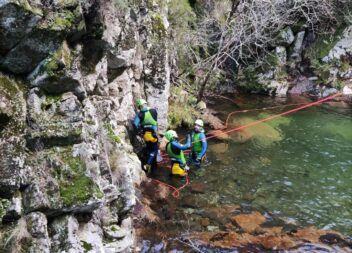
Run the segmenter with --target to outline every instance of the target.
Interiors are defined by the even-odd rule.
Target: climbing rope
[[[228,128],[228,122],[230,117],[235,114],[239,113],[243,113],[255,111],[266,110],[297,105],[302,105],[302,106],[289,110],[288,111],[271,116],[252,122],[248,124],[233,128],[226,131],[222,131],[217,134],[209,135],[206,139],[208,140],[233,132],[245,129],[262,123],[268,121],[299,111],[312,106],[320,104],[324,102],[335,98],[342,95],[342,93],[338,93],[336,94],[317,101],[306,104],[307,103],[302,103],[285,105],[269,107],[262,108],[258,109],[254,109],[235,111],[230,113],[227,117],[224,128],[219,130],[223,130]],[[178,188],[156,179],[151,178],[152,181],[165,186],[173,190],[172,196],[176,198],[180,197],[180,191],[186,187],[189,183],[188,173],[186,176],[186,180],[185,184]],[[165,161],[160,163],[160,164],[165,163]]]

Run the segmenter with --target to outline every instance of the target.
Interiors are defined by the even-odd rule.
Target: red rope
[[[241,113],[255,111],[272,109],[280,107],[285,107],[304,104],[304,105],[294,109],[278,114],[259,120],[253,122],[245,125],[224,131],[218,134],[208,136],[206,139],[209,140],[228,133],[241,130],[250,127],[254,126],[267,121],[272,120],[285,115],[302,110],[303,109],[319,104],[332,99],[341,95],[342,95],[342,93],[338,93],[336,94],[328,97],[311,103],[305,104],[304,103],[294,104],[279,106],[270,107],[258,109],[243,110],[239,111],[235,111],[229,114],[226,120],[224,129],[228,128],[228,121],[231,116],[236,113]],[[150,179],[153,181],[160,184],[170,188],[173,190],[172,196],[176,198],[180,197],[180,191],[184,188],[189,184],[189,182],[188,173],[186,176],[186,183],[180,187],[178,188],[156,179]],[[165,162],[161,162],[160,164],[161,164]]]
[[[175,198],[178,198],[180,195],[180,191],[184,188],[189,184],[189,181],[188,174],[186,174],[186,180],[185,185],[184,183],[181,187],[177,188],[173,186],[159,180],[151,178],[152,181],[165,186],[168,187],[173,190],[172,196]]]
[[[250,127],[254,126],[267,121],[272,120],[279,117],[295,112],[299,111],[306,108],[319,104],[332,99],[343,94],[339,93],[334,95],[323,99],[307,104],[291,110],[275,115],[247,124],[242,126],[231,129],[227,131],[224,131],[218,134],[207,137],[208,140],[231,132],[237,131]]]

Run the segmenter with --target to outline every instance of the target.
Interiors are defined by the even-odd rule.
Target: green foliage
[[[93,248],[93,246],[89,243],[85,241],[81,240],[82,246],[84,249],[85,253],[91,251]]]
[[[167,30],[164,24],[163,17],[158,13],[153,13],[151,17],[152,23],[152,28],[153,32],[159,35],[160,36],[165,36]]]
[[[264,72],[264,73],[276,68],[279,64],[279,60],[277,55],[273,53],[269,53],[265,58],[262,64],[260,64],[256,71],[260,72]]]
[[[305,57],[312,60],[320,60],[329,54],[330,51],[341,38],[341,37],[346,26],[345,24],[341,24],[336,30],[334,34],[330,34],[320,35],[312,45],[307,49],[305,53]]]
[[[171,102],[169,106],[169,109],[168,120],[170,128],[174,129],[183,125],[190,127],[192,127],[194,123],[194,122],[200,115],[199,111],[196,110],[196,108],[186,103],[172,102]]]
[[[0,197],[0,223],[3,217],[6,213],[6,211],[10,204],[10,201],[6,199],[1,199]]]
[[[121,139],[118,135],[117,136],[114,132],[111,124],[105,124],[105,127],[107,131],[107,134],[111,141],[112,141],[119,144],[121,143]]]
[[[79,7],[75,8],[77,9],[71,10],[63,10],[59,12],[51,12],[47,17],[45,21],[41,24],[40,28],[55,31],[68,31],[76,25],[78,25],[79,21],[82,19]]]
[[[168,20],[173,31],[174,31],[172,41],[173,39],[173,49],[176,53],[177,57],[177,64],[181,72],[185,70],[188,71],[192,68],[194,54],[193,56],[190,52],[191,50],[198,54],[200,50],[192,45],[191,37],[192,33],[194,33],[197,26],[197,18],[195,13],[190,5],[188,0],[179,0],[177,1],[169,1],[168,6],[169,13],[168,14]]]

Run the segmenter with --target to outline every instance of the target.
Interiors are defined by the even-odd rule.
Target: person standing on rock
[[[143,135],[143,138],[146,144],[146,149],[144,153],[143,164],[143,169],[149,174],[156,165],[156,160],[158,153],[159,149],[159,145],[157,133],[158,124],[157,123],[157,119],[158,115],[156,109],[149,108],[146,101],[143,99],[138,99],[136,103],[138,109],[140,110],[135,117],[133,121],[133,124],[136,130]]]
[[[172,171],[172,175],[177,175],[181,177],[183,177],[187,175],[187,171],[189,170],[183,151],[189,149],[191,146],[191,139],[189,135],[187,137],[187,141],[185,145],[178,143],[178,137],[177,133],[173,130],[168,130],[165,134],[164,136],[168,142],[166,145],[166,151],[171,160]]]
[[[206,137],[204,131],[204,124],[202,120],[198,119],[195,122],[194,129],[191,134],[192,147],[190,155],[188,164],[190,165],[194,165],[195,167],[200,168],[201,162],[205,159],[206,155],[207,147],[207,142]]]

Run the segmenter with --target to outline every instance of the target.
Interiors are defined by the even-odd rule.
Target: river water
[[[206,183],[211,194],[219,195],[218,204],[237,203],[259,211],[272,213],[281,218],[303,226],[314,225],[320,228],[334,229],[352,235],[352,110],[348,108],[334,108],[328,105],[322,105],[313,107],[278,118],[244,130],[247,139],[244,143],[228,142],[210,142],[208,156],[211,166],[204,168],[203,177],[195,179]],[[277,109],[259,112],[236,114],[229,121],[236,125],[241,125],[279,113],[290,108],[289,107]],[[250,103],[241,104],[242,108],[258,108],[293,103],[302,101],[280,101],[269,99],[247,99]],[[222,118],[233,108],[227,104],[225,108],[219,104],[216,109],[223,112]]]
[[[235,205],[239,205],[242,211],[257,211],[266,215],[273,226],[282,226],[299,228],[313,225],[320,229],[332,229],[338,231],[347,236],[352,236],[352,110],[347,107],[340,108],[325,104],[305,109],[231,134],[229,140],[210,140],[207,154],[208,162],[199,170],[193,170],[190,174],[190,183],[199,183],[206,186],[206,191],[202,194],[192,192],[187,188],[181,192],[181,198],[174,201],[176,211],[168,219],[169,227],[175,235],[187,231],[217,230],[222,225],[210,218],[209,224],[198,225],[199,221],[198,216],[202,216],[202,211],[210,207],[219,207]],[[212,101],[212,108],[219,112],[219,117],[224,120],[230,112],[237,110],[260,108],[304,102],[310,102],[305,99],[299,98],[286,100],[254,96],[252,97],[239,97],[235,99],[236,104],[222,99]],[[263,118],[283,112],[296,106],[236,114],[229,119],[229,128],[247,124]],[[182,219],[187,215],[187,225]]]

